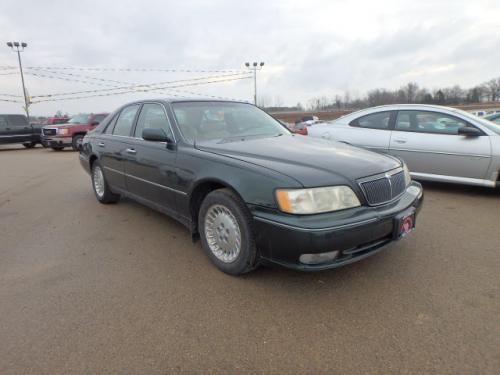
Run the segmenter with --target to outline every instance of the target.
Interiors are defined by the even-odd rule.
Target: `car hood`
[[[196,148],[202,151],[209,152],[229,157],[264,167],[286,175],[298,181],[305,187],[323,186],[344,184],[353,186],[356,179],[382,173],[401,166],[401,162],[395,158],[362,149],[342,143],[304,136],[284,135],[283,136],[231,142],[211,142],[197,143]]]

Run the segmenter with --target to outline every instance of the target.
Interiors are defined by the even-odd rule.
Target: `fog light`
[[[338,255],[340,251],[333,251],[329,252],[313,254],[303,254],[299,257],[299,261],[302,263],[312,265],[319,264],[334,260]]]

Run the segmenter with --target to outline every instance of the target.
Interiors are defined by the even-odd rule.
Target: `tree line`
[[[310,99],[305,107],[300,103],[292,107],[282,107],[280,98],[278,103],[273,103],[268,98],[259,103],[259,106],[264,107],[269,110],[292,110],[301,111],[305,110],[318,111],[352,110],[381,105],[409,103],[424,104],[450,105],[469,104],[487,101],[495,101],[500,100],[500,76],[468,89],[464,89],[457,85],[430,90],[424,87],[420,87],[416,82],[409,82],[398,89],[394,90],[379,88],[368,91],[365,95],[360,97],[353,95],[349,92],[334,97],[320,96]]]

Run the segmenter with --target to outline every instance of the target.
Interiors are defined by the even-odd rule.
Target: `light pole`
[[[23,42],[19,43],[20,42],[7,42],[7,46],[11,48],[14,52],[17,52],[20,71],[21,75],[22,85],[24,97],[25,105],[25,109],[28,121],[29,123],[29,99],[26,90],[24,79],[20,54],[21,51],[22,53],[27,46],[27,43]]]
[[[246,62],[245,65],[248,69],[253,71],[254,81],[254,104],[257,105],[257,83],[256,74],[258,70],[261,70],[264,65],[264,62],[260,62],[260,64],[256,63],[258,62],[253,62],[253,64],[251,66],[249,62]]]

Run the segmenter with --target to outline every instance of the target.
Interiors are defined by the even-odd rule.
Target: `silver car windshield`
[[[290,133],[285,127],[272,117],[263,111],[252,105],[243,103],[221,102],[179,102],[171,104],[179,127],[186,141],[191,143],[201,141],[234,141],[255,138],[259,138],[272,137]]]

